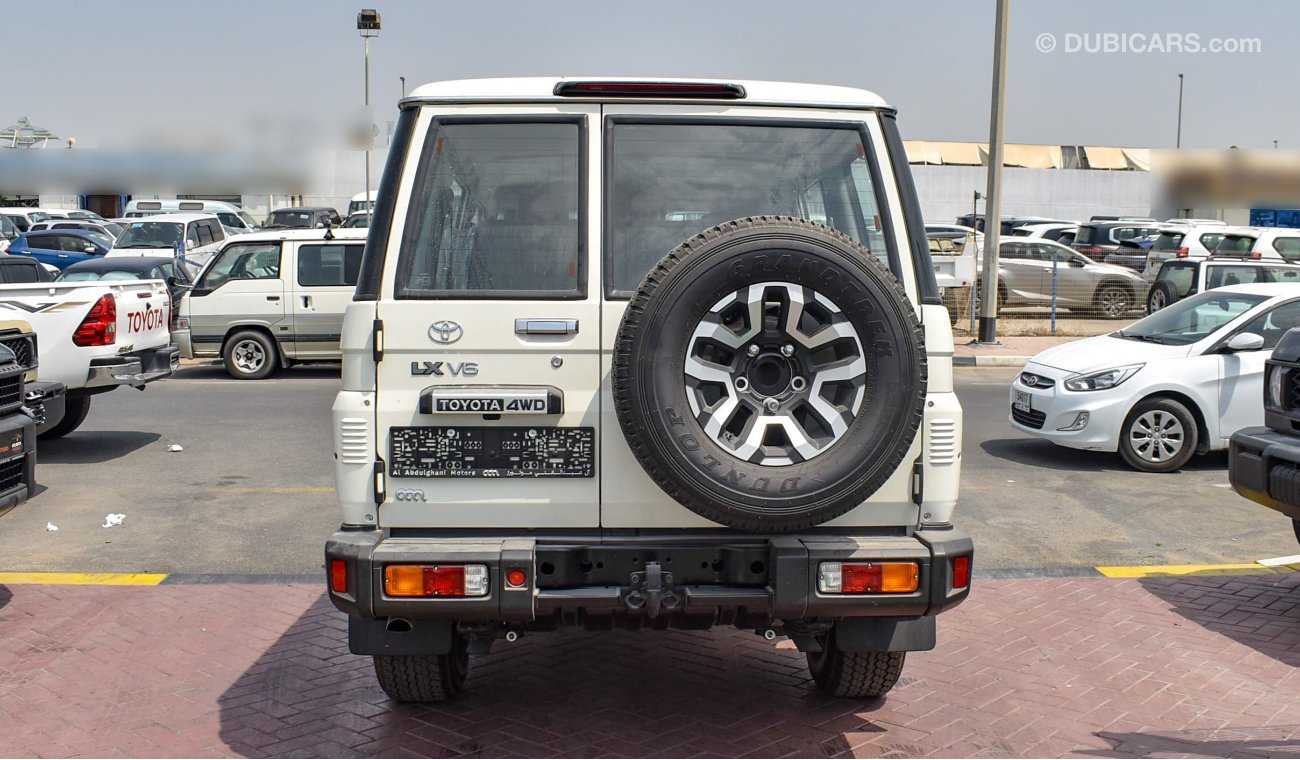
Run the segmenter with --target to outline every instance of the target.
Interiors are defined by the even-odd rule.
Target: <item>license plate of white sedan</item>
[[[1013,403],[1013,407],[1017,410],[1024,412],[1032,412],[1031,395],[1027,392],[1016,390]]]

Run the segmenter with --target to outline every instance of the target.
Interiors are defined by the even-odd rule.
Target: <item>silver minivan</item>
[[[339,360],[343,316],[355,290],[367,229],[282,229],[232,237],[197,277],[194,287],[182,300],[174,338],[184,358],[222,358],[229,375],[238,379],[264,379],[278,369],[300,361]]]

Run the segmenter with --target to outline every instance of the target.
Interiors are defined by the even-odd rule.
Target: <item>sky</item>
[[[888,3],[863,0],[658,0],[651,2],[559,0],[514,3],[507,0],[365,0],[382,12],[384,29],[371,45],[371,81],[374,118],[381,125],[395,117],[403,75],[409,88],[428,81],[499,76],[602,75],[765,79],[845,85],[872,90],[896,107],[905,139],[984,141],[988,140],[995,0],[924,0]],[[363,49],[354,20],[363,3],[331,0],[222,0],[218,3],[135,0],[113,3],[41,0],[38,23],[28,23],[3,41],[12,83],[0,103],[0,127],[23,116],[83,145],[109,145],[141,140],[198,143],[231,137],[306,132],[331,140],[363,100]],[[1179,73],[1186,74],[1181,145],[1193,148],[1300,148],[1300,55],[1291,44],[1300,25],[1300,2],[1173,2],[1011,0],[1005,128],[1007,142],[1164,147],[1175,145]],[[1203,53],[1086,51],[1103,45],[1106,32],[1142,50],[1176,35],[1195,35]],[[1215,38],[1258,47],[1260,52],[1208,52]],[[1043,35],[1051,35],[1056,49],[1042,53]]]

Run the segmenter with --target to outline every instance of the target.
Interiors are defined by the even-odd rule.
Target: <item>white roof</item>
[[[157,214],[130,220],[132,224],[137,223],[150,222],[148,223],[163,222],[183,223],[205,219],[216,219],[215,215],[209,212],[186,212],[182,213],[173,213]]]
[[[233,235],[228,239],[241,242],[250,241],[303,241],[324,240],[327,230],[322,228],[283,228],[274,230],[258,231]],[[352,241],[364,241],[369,233],[367,228],[333,228],[332,233],[334,239]]]
[[[740,105],[785,105],[805,107],[844,108],[889,108],[876,93],[854,88],[824,85],[730,79],[689,78],[593,77],[533,77],[454,80],[430,83],[417,87],[406,100],[412,102],[429,101],[516,102],[626,102],[685,101],[718,103],[717,99],[703,99],[686,97],[624,98],[609,95],[572,97],[554,95],[554,88],[558,82],[642,82],[731,84],[743,86],[747,95],[742,99],[720,101]]]

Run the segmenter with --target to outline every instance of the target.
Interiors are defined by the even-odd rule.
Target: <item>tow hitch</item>
[[[684,600],[681,592],[672,589],[673,577],[671,572],[664,572],[656,560],[647,563],[643,571],[633,572],[630,577],[630,587],[623,595],[623,602],[629,611],[637,612],[644,611],[649,619],[656,619],[662,610],[674,611],[681,606]]]

